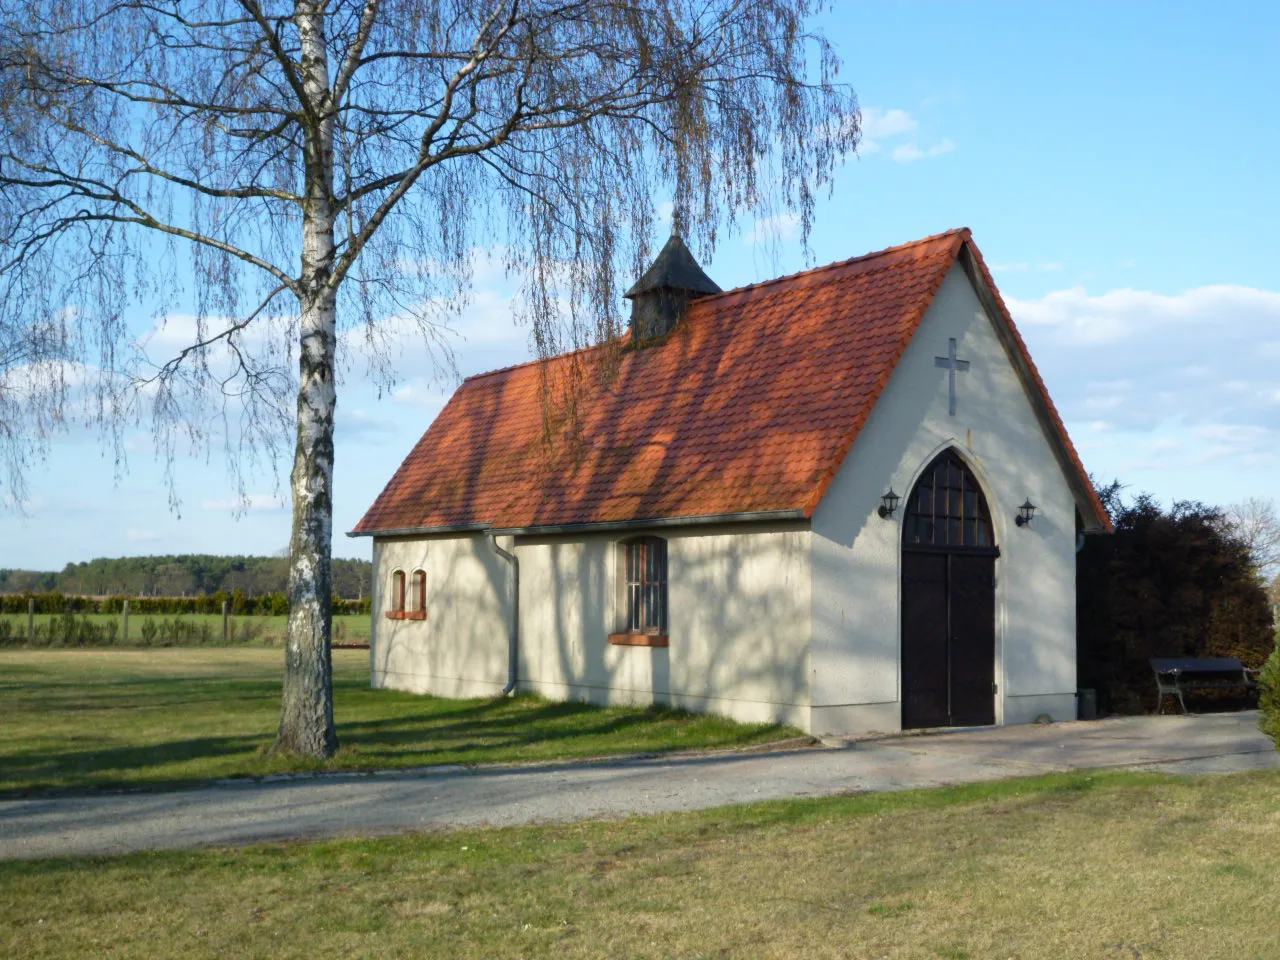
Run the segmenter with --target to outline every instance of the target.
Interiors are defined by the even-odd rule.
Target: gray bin
[[[1077,719],[1091,721],[1097,719],[1097,691],[1093,689],[1082,689],[1077,692],[1078,704]]]

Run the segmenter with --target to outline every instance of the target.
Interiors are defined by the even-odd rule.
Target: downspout
[[[489,532],[486,536],[491,547],[497,555],[506,560],[511,565],[513,577],[513,592],[511,620],[509,629],[508,656],[508,679],[506,685],[500,694],[506,696],[511,695],[515,689],[517,681],[519,628],[519,562],[515,555],[499,546],[493,533]]]

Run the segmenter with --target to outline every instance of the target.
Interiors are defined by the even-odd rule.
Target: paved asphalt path
[[[765,800],[927,787],[1093,767],[1123,767],[1196,774],[1280,768],[1280,755],[1257,730],[1257,712],[1189,717],[1132,717],[1094,722],[996,728],[841,742],[837,745],[768,753],[742,753],[523,766],[458,767],[394,773],[293,778],[266,782],[231,782],[165,793],[138,792],[0,801],[0,859],[102,854],[362,834],[381,834],[482,825],[509,825],[695,809]]]

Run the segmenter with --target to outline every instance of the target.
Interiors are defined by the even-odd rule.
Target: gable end
[[[1084,525],[1084,532],[1092,534],[1111,533],[1114,529],[1108,514],[1102,505],[1030,354],[977,248],[971,241],[966,241],[959,253],[959,260],[986,314],[992,321],[998,337],[1020,379],[1037,418],[1073,494]]]

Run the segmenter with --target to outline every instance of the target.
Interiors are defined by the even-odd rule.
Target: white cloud
[[[160,535],[154,531],[142,529],[127,529],[125,535],[127,540],[131,542],[153,542],[160,540]]]
[[[1148,336],[1171,338],[1189,347],[1188,338],[1205,340],[1200,346],[1212,350],[1217,343],[1259,343],[1280,324],[1280,292],[1226,285],[1201,287],[1174,296],[1126,289],[1091,297],[1082,287],[1056,291],[1034,301],[1007,300],[1017,322],[1051,329],[1056,343],[1113,343]],[[1186,359],[1195,359],[1196,352],[1189,352]],[[1159,351],[1159,343],[1149,345]]]
[[[900,145],[894,149],[891,155],[892,159],[897,162],[912,162],[934,158],[953,151],[957,145],[950,139],[944,139],[926,148],[922,148],[913,142]]]
[[[137,339],[137,345],[153,363],[161,364],[177,356],[180,351],[202,340],[208,341],[230,330],[238,319],[222,316],[211,316],[200,320],[193,314],[173,314],[159,319]],[[280,318],[263,314],[235,333],[235,340],[241,350],[257,351],[286,335],[292,336],[292,318]],[[205,354],[212,365],[230,365],[232,355],[225,345],[225,340],[216,340]],[[287,305],[287,301],[280,299],[280,305]]]
[[[285,509],[287,504],[282,495],[271,493],[250,493],[241,498],[219,499],[206,499],[201,502],[201,509],[207,511],[256,512],[279,511]]]
[[[801,221],[800,215],[791,212],[758,220],[744,238],[745,243],[752,246],[763,243],[773,243],[790,241],[796,237]]]
[[[861,118],[862,137],[859,149],[863,155],[870,155],[880,152],[883,148],[882,140],[895,138],[914,131],[917,127],[917,122],[907,111],[900,109],[885,109],[869,107],[862,111]]]
[[[957,149],[954,140],[946,138],[927,146],[922,146],[913,138],[919,127],[918,122],[908,111],[896,108],[888,109],[869,107],[862,111],[862,137],[858,151],[864,156],[875,155],[889,148],[891,142],[912,135],[910,142],[898,142],[891,150],[890,157],[896,162],[913,162],[937,157]]]
[[[1274,360],[1261,348],[1280,326],[1280,292],[1235,286],[1208,286],[1173,295],[1125,289],[1091,296],[1082,287],[1058,291],[1035,300],[1006,300],[1058,406],[1068,422],[1124,437],[1116,445],[1117,454],[1128,459],[1109,465],[1112,470],[1189,468],[1204,466],[1230,470],[1255,469],[1277,462],[1280,445],[1280,397]]]
[[[1005,273],[1030,271],[1049,272],[1061,272],[1065,267],[1059,262],[1043,262],[1035,264],[1024,262],[1006,262],[1004,263],[992,263],[988,265],[993,273]]]
[[[391,392],[391,399],[397,404],[420,411],[436,411],[442,409],[452,390],[452,386],[425,377],[417,376],[398,384]]]
[[[335,418],[335,433],[344,440],[358,438],[365,441],[393,434],[397,431],[397,425],[390,417],[370,412],[360,407],[349,408],[339,404]]]

